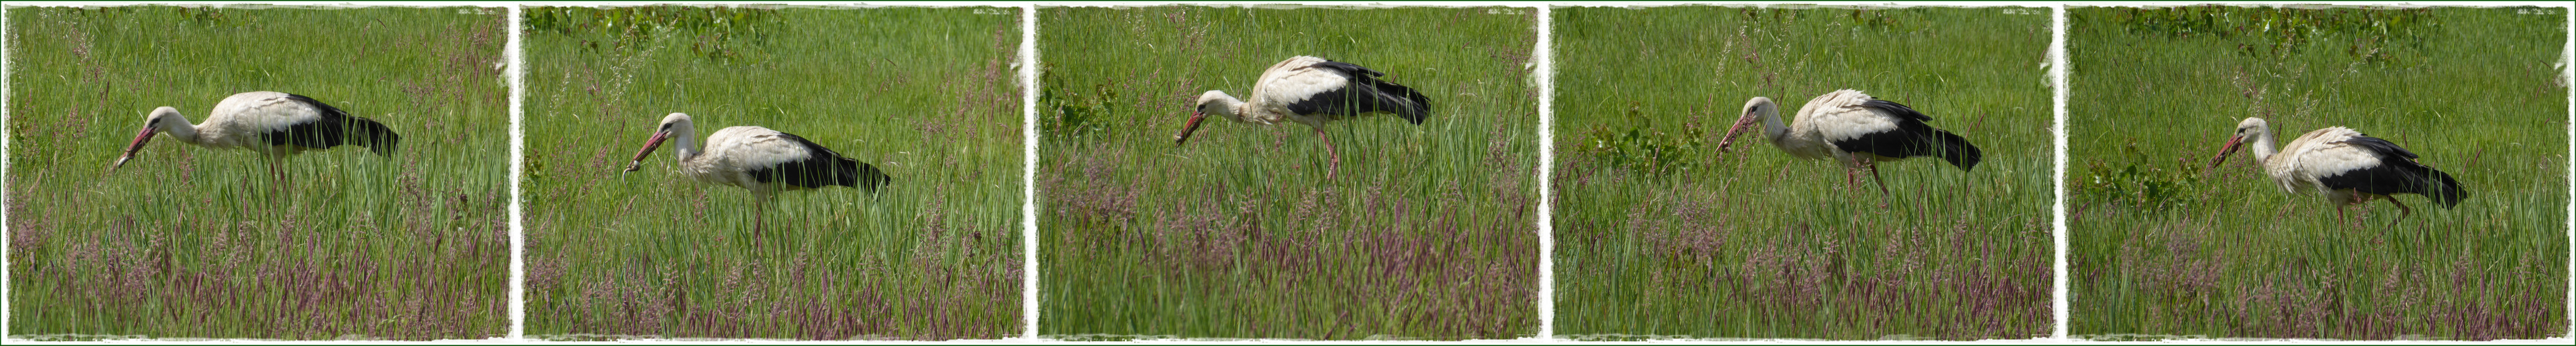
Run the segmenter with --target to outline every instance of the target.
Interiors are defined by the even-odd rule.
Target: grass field
[[[1023,269],[1021,246],[1021,95],[1014,68],[1021,31],[1018,10],[1004,8],[934,8],[698,7],[530,8],[527,59],[529,248],[529,333],[533,338],[583,340],[637,338],[879,339],[995,339],[1021,335]],[[666,113],[691,113],[701,138],[728,126],[760,126],[795,134],[887,171],[894,181],[875,195],[848,187],[781,193],[755,243],[751,196],[744,189],[694,182],[677,172],[672,148],[649,156],[642,172],[620,173]]]
[[[2160,9],[2077,8],[2070,11],[2070,196],[2072,333],[2083,339],[2154,339],[2174,337],[2361,339],[2531,339],[2567,335],[2567,87],[2558,79],[2567,17],[2562,8],[2450,8],[2395,10],[2193,7]],[[2285,194],[2243,153],[2215,170],[2205,166],[2242,117],[2266,117],[2282,142],[2319,127],[2346,126],[2403,146],[2464,184],[2468,199],[2448,211],[2416,194],[2397,197],[2418,209],[2412,217],[2394,221],[2399,211],[2385,203],[2370,203],[2361,228],[2340,219],[2320,196]]]
[[[507,89],[496,67],[503,62],[505,11],[495,8],[262,9],[144,6],[89,8],[13,8],[8,11],[10,68],[8,207],[12,338],[79,340],[130,338],[381,339],[477,339],[503,336],[508,326]],[[161,137],[115,174],[103,174],[155,106],[172,106],[199,122],[218,101],[236,93],[262,90],[300,93],[385,124],[404,137],[399,151],[388,158],[354,146],[302,154],[284,164],[291,187],[278,190],[260,155],[244,150],[208,150]]]
[[[2049,10],[2034,8],[1853,8],[1684,6],[1649,8],[1562,8],[1555,11],[1556,79],[1556,333],[1580,341],[1682,338],[1914,339],[2015,339],[2047,336],[2051,323],[2051,100],[2045,70]],[[1839,89],[1854,89],[1911,106],[1937,119],[1929,124],[1962,135],[1983,150],[1983,162],[1969,173],[1929,157],[1879,165],[1892,196],[1883,198],[1865,176],[1860,190],[1846,183],[1843,163],[1790,157],[1753,131],[1725,153],[1715,147],[1752,96],[1780,101],[1784,123],[1813,97]]]
[[[1372,9],[1201,7],[1049,8],[1040,12],[1041,93],[1041,335],[1076,340],[1149,338],[1418,339],[1491,339],[1531,336],[1537,332],[1536,154],[1538,121],[1529,59],[1535,42],[1535,10],[1516,8],[1416,8]],[[1215,88],[1243,96],[1264,69],[1297,54],[1356,63],[1387,73],[1386,80],[1415,88],[1430,99],[1432,114],[1418,127],[1393,116],[1373,116],[1326,126],[1344,158],[1337,178],[1325,180],[1327,155],[1311,128],[1295,124],[1264,126],[1212,119],[1183,147],[1173,142],[1200,93]]]

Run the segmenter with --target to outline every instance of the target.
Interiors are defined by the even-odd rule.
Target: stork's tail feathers
[[[1342,71],[1350,80],[1350,84],[1339,92],[1338,96],[1308,99],[1321,104],[1312,107],[1314,112],[1356,116],[1363,113],[1382,111],[1396,114],[1417,125],[1423,122],[1430,114],[1431,108],[1427,97],[1410,87],[1381,80],[1385,73],[1346,62],[1326,61],[1315,66]],[[1301,106],[1291,105],[1293,111]]]
[[[2424,178],[2424,189],[2421,194],[2439,203],[2446,209],[2456,206],[2465,197],[2465,193],[2458,182],[2451,175],[2429,167],[2423,167],[2425,173]]]
[[[1933,135],[1938,143],[1939,152],[1933,154],[1965,171],[1971,171],[1982,159],[1981,151],[1966,139],[1949,131],[1935,129]]]
[[[1859,107],[1871,109],[1888,116],[1890,121],[1896,121],[1896,128],[1848,139],[1834,141],[1833,145],[1846,152],[1867,152],[1883,156],[1903,158],[1908,157],[1931,156],[1939,157],[1964,171],[1971,171],[1982,159],[1981,151],[1966,139],[1952,132],[1931,127],[1927,124],[1932,118],[1908,106],[1891,101],[1871,99],[1861,103]]]
[[[288,94],[287,99],[310,107],[320,113],[318,119],[297,123],[261,134],[270,145],[291,145],[314,149],[322,149],[351,144],[368,147],[373,152],[389,156],[396,151],[401,137],[384,124],[369,118],[357,117],[341,109],[303,95]]]
[[[891,178],[881,170],[873,166],[854,159],[842,158],[838,184],[851,186],[860,188],[871,193],[876,192],[881,187],[890,183]]]
[[[348,143],[368,147],[371,151],[381,155],[390,156],[395,153],[401,140],[401,136],[382,123],[368,118],[360,117],[348,117]]]
[[[1427,97],[1409,87],[1368,77],[1367,81],[1376,91],[1378,108],[1394,113],[1417,125],[1425,121],[1430,113],[1430,105]]]

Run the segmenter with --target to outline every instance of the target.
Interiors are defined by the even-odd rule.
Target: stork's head
[[[2249,117],[2241,121],[2222,148],[2220,153],[2211,159],[2209,167],[2214,168],[2223,164],[2226,157],[2236,152],[2248,143],[2257,142],[2269,136],[2270,132],[2267,121],[2260,118]]]
[[[1219,90],[1210,90],[1200,95],[1193,104],[1194,112],[1181,132],[1175,136],[1175,145],[1185,144],[1188,138],[1199,127],[1208,114],[1218,114],[1230,119],[1240,120],[1236,107],[1243,102]]]
[[[1728,149],[1736,138],[1756,124],[1770,118],[1775,117],[1778,111],[1778,105],[1766,97],[1757,97],[1748,100],[1742,108],[1742,113],[1739,118],[1719,142],[1718,149],[1723,152]]]
[[[654,151],[665,141],[675,134],[683,136],[689,136],[693,126],[689,116],[683,113],[671,113],[662,120],[642,148],[634,155],[629,166],[624,171],[630,172],[639,170],[643,159]]]
[[[154,135],[180,128],[192,126],[174,107],[158,107],[146,116],[146,122],[142,129],[132,140],[129,145],[109,169],[110,172],[131,160],[135,155]]]

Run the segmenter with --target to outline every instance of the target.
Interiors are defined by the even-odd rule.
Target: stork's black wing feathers
[[[2417,155],[2389,141],[2369,136],[2357,136],[2340,142],[2357,147],[2376,155],[2380,163],[2374,166],[2337,173],[2318,179],[2322,184],[2331,190],[2351,189],[2360,192],[2383,195],[2406,194],[2420,194],[2432,199],[2446,208],[2454,206],[2465,198],[2465,192],[2451,175],[2416,162]]]
[[[1911,120],[1918,123],[1931,121],[1934,119],[1927,115],[1913,109],[1909,106],[1890,101],[1875,99],[1871,99],[1863,102],[1860,106],[1866,108],[1878,110],[1887,114],[1895,115],[1902,119]]]
[[[371,151],[383,155],[391,155],[397,148],[401,138],[386,125],[371,119],[352,116],[343,110],[303,95],[288,94],[287,99],[318,109],[320,116],[312,121],[291,125],[286,128],[261,134],[272,145],[293,145],[306,148],[321,149],[351,144],[369,147]]]
[[[1876,154],[1880,156],[1900,158],[1926,156],[1938,157],[1965,171],[1971,171],[1982,159],[1982,151],[1962,137],[1951,132],[1930,127],[1926,122],[1933,119],[1905,105],[1889,101],[1872,99],[1863,103],[1861,107],[1873,109],[1896,117],[1897,128],[1890,131],[1871,133],[1859,137],[1833,142],[1836,147],[1844,152]]]
[[[1327,114],[1337,117],[1350,117],[1372,112],[1387,112],[1396,114],[1415,124],[1420,124],[1431,114],[1427,97],[1409,87],[1381,80],[1384,73],[1353,64],[1335,61],[1326,61],[1313,67],[1336,70],[1350,79],[1343,87],[1314,95],[1304,100],[1286,105],[1290,111],[1300,114]]]
[[[790,185],[807,188],[818,188],[837,185],[857,187],[870,192],[875,192],[881,186],[890,182],[891,178],[877,168],[854,159],[847,158],[828,148],[796,135],[780,132],[778,136],[796,143],[808,151],[808,158],[767,167],[757,168],[748,172],[755,180],[763,183],[782,182]]]
[[[2361,147],[2368,151],[2382,155],[2383,157],[2390,156],[2407,159],[2417,159],[2417,155],[2391,142],[2365,134],[2347,139],[2343,143]]]

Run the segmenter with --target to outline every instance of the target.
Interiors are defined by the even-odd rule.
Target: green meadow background
[[[10,338],[85,340],[135,338],[364,339],[479,339],[505,336],[508,324],[508,93],[503,78],[504,8],[422,8],[302,9],[298,8],[129,6],[121,7],[8,9],[10,169],[8,173]],[[204,121],[213,105],[234,93],[266,90],[305,95],[388,126],[403,136],[399,152],[381,157],[361,147],[345,147],[299,154],[282,164],[289,186],[279,188],[262,155],[245,150],[199,148],[162,135],[113,175],[105,172],[156,106],[173,106],[194,121]]]
[[[1556,152],[1556,334],[1579,340],[1724,339],[2025,339],[2049,335],[2051,324],[2052,100],[2045,67],[2050,30],[2047,8],[1853,8],[1798,6],[1744,7],[1679,6],[1646,8],[1582,7],[1555,9]],[[1863,174],[1857,186],[1847,182],[1846,163],[1790,157],[1752,128],[1727,151],[1715,146],[1753,96],[1770,97],[1782,107],[1783,122],[1791,122],[1812,97],[1840,89],[1853,89],[1912,107],[1936,119],[1928,124],[1961,135],[1983,150],[1983,162],[1968,173],[1932,157],[1881,163],[1887,196]]]
[[[2195,6],[2172,8],[2077,8],[2070,10],[2069,200],[2072,333],[2081,338],[2128,340],[2178,337],[2344,339],[2533,339],[2567,335],[2567,87],[2561,78],[2567,16],[2560,8],[2303,9]],[[2416,209],[2407,219],[2384,201],[2350,209],[2362,220],[2336,219],[2335,205],[2318,196],[2283,193],[2245,152],[2212,169],[2208,162],[2243,117],[2266,117],[2282,144],[2314,129],[2341,125],[2396,143],[2421,156],[2420,162],[2452,174],[2465,188],[2468,198],[2449,210],[2416,194],[2395,197]]]
[[[1536,154],[1538,121],[1530,55],[1536,44],[1534,9],[1486,8],[1144,7],[1041,9],[1040,184],[1041,335],[1078,341],[1147,338],[1412,339],[1502,339],[1537,333]],[[1313,128],[1296,124],[1260,125],[1212,119],[1183,147],[1173,142],[1199,94],[1213,88],[1244,96],[1264,68],[1301,54],[1359,64],[1386,73],[1385,80],[1414,88],[1429,98],[1432,114],[1419,126],[1389,115],[1340,121],[1325,127],[1344,158],[1337,178],[1325,179],[1329,159]]]
[[[1021,41],[1019,11],[1007,8],[659,7],[608,8],[531,7],[527,12],[527,173],[524,184],[529,205],[528,333],[535,338],[566,340],[645,338],[869,339],[996,339],[1021,335],[1023,273],[1021,235],[1021,95],[1014,64]],[[676,171],[674,148],[660,149],[636,172],[620,173],[666,113],[689,113],[703,137],[728,126],[760,126],[795,134],[886,171],[894,180],[877,194],[845,187],[782,193],[768,213],[766,229],[754,240],[751,195],[741,188],[693,182]]]

